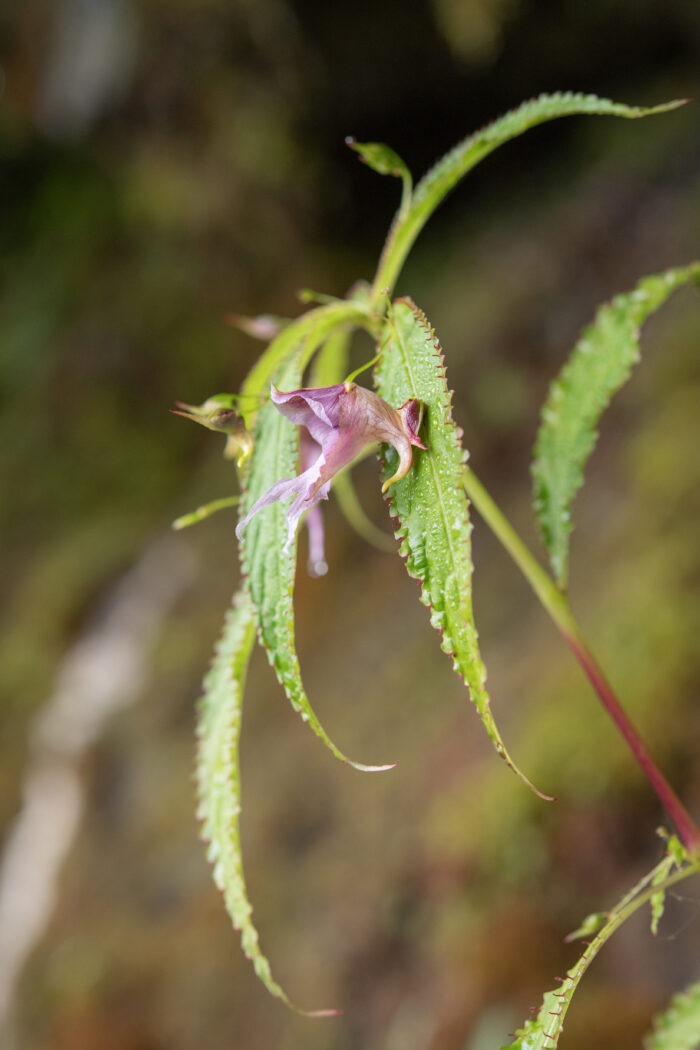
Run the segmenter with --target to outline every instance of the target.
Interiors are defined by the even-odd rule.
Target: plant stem
[[[700,832],[684,806],[655,763],[584,640],[577,622],[572,613],[566,595],[560,590],[528,549],[471,469],[467,468],[464,474],[464,489],[476,508],[518,566],[571,649],[609,715],[613,720],[656,794],[670,815],[686,848],[692,853],[700,853]]]
[[[583,954],[577,962],[567,973],[561,984],[557,998],[560,1005],[556,1011],[549,1011],[546,1006],[541,1009],[537,1019],[543,1026],[544,1043],[550,1039],[555,1046],[564,1025],[564,1020],[574,994],[583,976],[603,946],[610,938],[614,932],[657,893],[663,893],[672,886],[691,876],[699,873],[700,865],[696,859],[661,881],[654,884],[654,879],[666,864],[664,860],[644,877],[608,914],[607,922],[587,946]]]

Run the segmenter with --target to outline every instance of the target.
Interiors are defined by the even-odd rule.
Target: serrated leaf
[[[663,837],[667,837],[667,855],[659,864],[651,883],[652,887],[659,885],[667,878],[674,866],[680,868],[689,855],[676,835],[668,836],[665,830]],[[653,894],[650,899],[651,915],[651,922],[650,926],[653,937],[657,935],[660,922],[663,916],[665,907],[665,889]]]
[[[472,610],[472,564],[468,502],[461,483],[467,457],[461,445],[461,431],[454,425],[442,351],[424,315],[410,300],[398,300],[390,311],[388,327],[376,373],[377,392],[395,408],[410,398],[417,398],[427,407],[422,435],[428,451],[415,450],[412,469],[389,489],[389,501],[397,538],[410,576],[421,581],[421,600],[430,610],[431,624],[441,632],[441,648],[452,660],[455,671],[462,676],[495,749],[531,788],[510,758],[493,719],[488,692],[485,687],[486,671],[480,655]],[[383,475],[386,480],[395,470],[395,452],[391,448],[383,451]]]
[[[684,991],[675,995],[667,1009],[655,1018],[653,1032],[647,1036],[644,1042],[644,1050],[697,1050],[700,1045],[700,981],[692,984]]]
[[[541,422],[535,446],[532,471],[534,480],[534,508],[558,585],[566,587],[572,502],[584,479],[584,468],[597,440],[597,425],[601,415],[615,393],[629,377],[632,367],[639,359],[639,336],[641,326],[648,316],[661,306],[675,289],[691,280],[700,280],[700,263],[644,278],[631,292],[619,295],[610,303],[600,308],[592,324],[586,328],[563,369],[552,385],[541,415]]]
[[[679,867],[690,858],[688,852],[679,839],[675,834],[671,834],[668,838],[667,843],[667,852],[671,855],[676,866]]]
[[[528,1020],[514,1035],[514,1042],[506,1046],[502,1046],[500,1050],[553,1050],[557,1047],[560,1036],[563,1030],[565,1017],[574,995],[584,974],[595,957],[617,927],[619,910],[636,892],[638,887],[633,891],[609,915],[605,923],[577,961],[560,982],[558,987],[545,993],[541,1006],[536,1016]]]
[[[336,757],[362,771],[377,771],[393,768],[389,765],[369,766],[350,760],[330,739],[313,710],[304,689],[295,643],[293,596],[296,565],[296,540],[289,551],[284,551],[287,535],[285,504],[276,502],[264,508],[249,521],[245,529],[241,546],[242,562],[253,602],[260,640],[292,706]],[[241,504],[241,518],[275,481],[294,476],[298,470],[298,429],[269,400],[260,411],[255,430],[254,450]],[[293,390],[300,386],[302,354],[297,354],[281,370],[277,379],[280,389]]]
[[[248,898],[243,870],[240,837],[241,794],[240,790],[239,749],[243,693],[247,668],[255,637],[255,627],[252,604],[246,590],[237,594],[225,619],[222,636],[216,646],[214,660],[204,680],[204,694],[199,702],[197,727],[198,743],[196,775],[198,802],[198,815],[202,822],[202,836],[208,843],[207,855],[213,866],[214,881],[222,893],[225,905],[235,929],[240,932],[245,956],[252,961],[256,974],[270,992],[298,1012],[314,1016],[334,1014],[338,1011],[307,1012],[294,1005],[272,975],[269,961],[260,949],[258,934],[252,920],[252,907]]]
[[[375,293],[380,293],[385,288],[392,289],[405,259],[421,229],[439,204],[463,176],[500,145],[539,124],[558,118],[576,114],[609,115],[632,119],[667,112],[685,103],[684,99],[649,108],[627,106],[591,95],[566,92],[540,96],[526,102],[465,139],[439,160],[416,186],[409,209],[404,213],[399,212],[387,239],[374,287]]]

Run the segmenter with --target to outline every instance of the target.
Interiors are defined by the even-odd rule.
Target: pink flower
[[[251,518],[266,506],[290,496],[294,497],[287,511],[287,537],[285,551],[291,547],[302,514],[315,508],[320,501],[328,498],[332,477],[350,463],[369,443],[386,442],[394,446],[400,458],[396,473],[383,484],[382,491],[406,475],[412,464],[412,446],[425,449],[418,436],[422,415],[422,404],[416,399],[407,400],[397,411],[372,391],[349,382],[332,386],[283,392],[271,387],[271,399],[285,417],[308,432],[308,437],[302,432],[301,472],[297,477],[279,480],[259,498],[238,526],[236,532],[239,539]],[[313,550],[309,561],[318,563],[316,574],[325,572],[322,541],[319,546],[317,517],[313,516],[309,522]]]

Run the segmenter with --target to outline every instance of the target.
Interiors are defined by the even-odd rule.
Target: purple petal
[[[328,565],[325,559],[325,539],[323,517],[320,507],[316,505],[309,510],[306,520],[306,524],[309,541],[309,553],[307,567],[309,575],[313,577],[324,576],[328,571]]]
[[[301,516],[323,499],[327,499],[330,487],[329,483],[319,485],[319,479],[325,461],[322,453],[309,468],[295,478],[281,480],[272,485],[256,502],[236,527],[236,537],[241,540],[243,531],[253,516],[265,507],[282,500],[291,495],[295,497],[286,513],[287,537],[284,548],[285,553],[291,548]]]
[[[260,510],[273,503],[284,499],[297,492],[298,484],[302,476],[289,479],[282,479],[271,486],[256,502],[246,515],[238,524],[235,531],[238,539],[242,538],[243,531],[249,522]]]
[[[302,389],[289,392],[278,391],[273,385],[271,389],[271,398],[282,414],[296,425],[305,427],[319,444],[323,444],[337,429],[339,424],[339,398],[346,391],[343,384],[326,387]]]

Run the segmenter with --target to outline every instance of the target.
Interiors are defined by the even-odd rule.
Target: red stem
[[[653,788],[674,822],[683,843],[691,853],[700,852],[700,833],[689,813],[655,763],[594,658],[581,639],[561,631],[608,713],[615,723]]]

